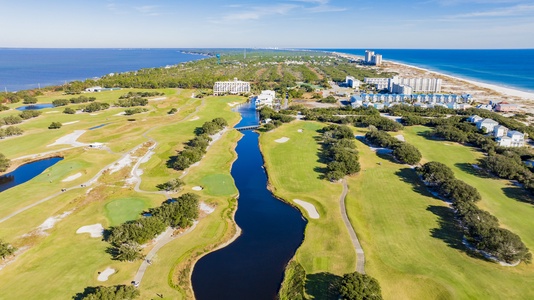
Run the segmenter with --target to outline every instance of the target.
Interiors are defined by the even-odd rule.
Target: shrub
[[[49,125],[48,129],[58,129],[62,127],[62,123],[58,122],[53,122]]]
[[[76,112],[77,111],[72,108],[68,107],[64,109],[63,113],[68,114],[75,114]]]
[[[345,274],[342,279],[340,284],[339,289],[340,298],[344,300],[379,300],[383,299],[381,293],[381,289],[379,284],[377,280],[368,275],[358,273],[357,271],[353,273]]]

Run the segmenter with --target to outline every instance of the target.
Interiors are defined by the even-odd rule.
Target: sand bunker
[[[297,131],[300,133],[304,132],[303,131],[303,129],[298,129]]]
[[[200,186],[195,186],[191,188],[193,189],[192,190],[196,191],[200,191],[204,189]]]
[[[104,230],[103,226],[99,223],[97,224],[84,226],[79,228],[76,232],[78,234],[89,233],[92,238],[98,238],[103,236],[103,232]],[[107,276],[106,279],[107,281]]]
[[[305,201],[297,199],[294,199],[293,201],[306,210],[310,218],[314,219],[318,219],[320,217],[314,205]]]
[[[98,113],[93,113],[89,114],[91,116],[95,116],[100,114]]]
[[[78,121],[74,121],[63,123],[61,124],[63,125],[68,125],[77,123],[80,121],[76,120]]]
[[[80,172],[78,173],[77,173],[66,178],[61,181],[63,182],[69,182],[74,180],[82,176],[82,173]]]
[[[120,170],[125,167],[130,165],[132,162],[132,157],[128,154],[117,162],[112,166],[109,168],[110,172],[109,174],[112,174]]]
[[[39,233],[39,234],[46,235],[46,231],[53,228],[54,227],[56,223],[60,221],[66,217],[71,214],[71,211],[67,211],[60,215],[54,216],[46,219],[37,229]]]
[[[62,137],[58,139],[53,143],[47,146],[47,147],[64,144],[70,145],[76,147],[85,146],[88,144],[77,142],[77,139],[87,131],[85,130],[77,130],[72,133]]]
[[[235,106],[239,104],[239,102],[232,102],[227,104],[231,107]]]
[[[113,269],[109,267],[107,267],[104,271],[100,272],[97,278],[98,281],[103,282],[108,280],[109,276],[110,276],[115,273],[115,269]]]
[[[189,120],[190,121],[195,121],[201,119],[197,116],[194,117]]]
[[[114,115],[115,116],[120,116],[125,115],[125,112],[121,112]]]
[[[165,100],[168,98],[166,97],[159,97],[150,99],[148,100],[152,101],[160,101]]]
[[[284,143],[290,140],[289,139],[288,137],[283,137],[281,138],[280,138],[276,140],[275,141],[275,142],[280,143]]]
[[[397,135],[394,137],[400,141],[405,142],[405,139],[403,135]]]
[[[45,112],[45,114],[56,113],[60,112],[58,111],[48,111],[50,112]]]
[[[210,206],[203,202],[201,202],[200,205],[199,209],[207,214],[210,214],[214,212],[215,208]]]

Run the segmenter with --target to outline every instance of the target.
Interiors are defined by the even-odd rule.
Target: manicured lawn
[[[503,299],[530,299],[534,297],[534,293],[530,287],[530,282],[534,282],[534,270],[532,265],[522,264],[516,267],[503,267],[497,264],[469,256],[462,244],[462,237],[455,225],[452,212],[444,202],[432,196],[420,182],[415,172],[407,166],[393,162],[387,157],[382,158],[378,156],[362,143],[358,141],[362,166],[361,174],[349,180],[349,194],[347,200],[347,209],[352,223],[364,248],[366,259],[366,272],[380,281],[385,299]],[[472,163],[481,155],[469,148],[445,142],[430,141],[419,135],[424,127],[411,127],[404,130],[406,141],[420,148],[425,161],[436,160],[447,164],[452,167],[459,163]],[[483,203],[492,203],[496,200],[517,205],[517,201],[498,195],[490,197],[483,190],[485,186],[501,184],[499,180],[479,178],[460,169],[455,167],[456,176],[464,181],[473,176],[471,185],[479,181],[478,189],[483,195]],[[505,224],[512,230],[521,235],[521,229]],[[528,241],[530,237],[522,236],[527,245],[533,247]],[[492,212],[504,222],[497,210]],[[529,224],[531,218],[523,224]]]
[[[206,191],[207,194],[215,196],[227,196],[231,195],[235,193],[235,187],[233,178],[227,174],[214,174],[212,175],[208,175],[201,179],[202,186]]]
[[[148,208],[148,204],[146,200],[141,198],[135,197],[137,198],[123,198],[114,200],[106,204],[105,209],[107,217],[111,226],[116,226],[130,220],[134,220],[139,218],[142,211]]]
[[[321,136],[317,131],[325,125],[315,122],[294,121],[290,124],[286,124],[270,132],[262,133],[260,137],[260,143],[269,179],[269,183],[275,195],[296,206],[307,216],[306,212],[291,201],[295,199],[304,200],[314,205],[320,215],[319,219],[308,219],[303,243],[296,253],[296,260],[302,264],[308,274],[327,272],[339,275],[354,271],[356,255],[349,237],[348,232],[341,219],[339,200],[342,190],[341,183],[332,183],[322,178],[325,163],[319,161],[320,146],[316,140]],[[286,143],[277,143],[276,140],[284,137],[290,138]]]

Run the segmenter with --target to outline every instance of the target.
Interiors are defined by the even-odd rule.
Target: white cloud
[[[453,18],[478,18],[505,17],[516,16],[529,15],[534,13],[534,5],[515,5],[515,6],[499,8],[491,10],[471,12],[471,13],[460,14],[451,16]]]
[[[287,4],[276,4],[278,5],[269,6],[253,7],[247,10],[245,10],[235,13],[231,13],[223,16],[222,21],[236,21],[251,20],[255,20],[259,19],[263,17],[275,15],[284,15],[288,14],[292,10],[298,7],[297,5]]]
[[[153,16],[157,16],[161,14],[160,13],[156,11],[159,9],[159,6],[151,5],[144,5],[146,6],[135,7],[133,8],[137,11],[145,15]]]

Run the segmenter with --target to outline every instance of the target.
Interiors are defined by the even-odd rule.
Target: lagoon
[[[26,182],[32,179],[40,174],[48,168],[54,165],[64,159],[61,157],[54,157],[45,159],[32,162],[22,165],[13,171],[4,175],[0,176],[0,193],[10,188],[17,186]]]

